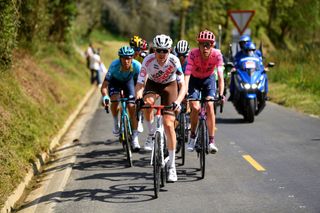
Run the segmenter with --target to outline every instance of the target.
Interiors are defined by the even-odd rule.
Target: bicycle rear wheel
[[[206,147],[206,127],[205,120],[200,120],[199,126],[198,137],[198,143],[200,148],[199,157],[200,161],[201,179],[203,179],[205,175],[205,165]]]
[[[184,165],[185,163],[185,144],[187,140],[186,122],[186,118],[185,113],[181,113],[180,115],[179,124],[180,126],[179,131],[180,131],[179,135],[179,139],[178,143],[180,143],[181,155],[181,157],[182,163],[180,164]]]
[[[160,185],[161,167],[161,152],[160,148],[161,138],[160,132],[156,132],[155,135],[154,147],[153,154],[153,167],[154,185],[154,190],[155,198],[158,198],[158,194],[160,189]]]
[[[133,163],[131,147],[130,145],[131,141],[131,135],[129,133],[129,125],[131,125],[127,122],[129,122],[126,116],[124,116],[124,120],[123,123],[124,127],[123,138],[122,137],[123,141],[125,150],[126,150],[127,160],[129,167],[132,167]]]

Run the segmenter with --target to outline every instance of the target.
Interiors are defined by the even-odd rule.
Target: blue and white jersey
[[[120,59],[115,59],[110,65],[108,71],[106,75],[106,80],[108,81],[112,81],[110,80],[115,79],[119,81],[127,81],[131,79],[132,78],[137,79],[141,69],[141,63],[133,58],[132,63],[130,69],[131,70],[121,70],[121,63]]]

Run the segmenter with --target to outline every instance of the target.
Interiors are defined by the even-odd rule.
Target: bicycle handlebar
[[[165,106],[166,105],[155,105],[145,104],[137,108],[136,109],[136,118],[138,122],[140,118],[139,114],[142,112],[140,112],[142,108],[143,109],[152,108],[157,110],[158,112],[158,110],[167,109],[173,109],[173,104]]]
[[[215,102],[219,104],[220,106],[220,113],[224,113],[223,112],[224,101],[218,98],[219,99],[215,98],[207,99],[202,98],[198,99],[200,98],[196,99],[194,98],[190,98],[186,100],[189,101],[199,101],[203,103],[210,102]]]

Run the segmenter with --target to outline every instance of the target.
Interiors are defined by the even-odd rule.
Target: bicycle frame
[[[120,134],[119,140],[121,143],[126,153],[128,162],[130,167],[132,166],[132,157],[131,144],[131,140],[132,130],[130,121],[129,116],[127,110],[127,101],[132,100],[131,98],[125,98],[123,95],[123,91],[121,91],[120,96],[120,98],[116,100],[111,100],[111,102],[120,102],[121,107],[121,111],[120,116],[121,116],[120,123]],[[108,114],[108,107],[106,107],[106,110]]]
[[[172,105],[168,106],[158,105],[145,105],[140,108],[151,108],[156,110],[155,116],[156,128],[153,136],[154,146],[152,150],[151,157],[150,165],[154,166],[153,167],[154,183],[154,189],[156,199],[158,196],[160,185],[160,180],[161,182],[161,186],[163,187],[165,182],[166,174],[166,164],[169,160],[169,156],[168,155],[165,159],[164,157],[165,153],[164,154],[165,144],[165,139],[162,115],[161,113],[163,109],[173,108],[172,107]]]
[[[203,180],[205,173],[205,155],[209,153],[208,151],[209,139],[207,123],[207,119],[206,110],[207,102],[213,101],[215,103],[219,101],[218,99],[207,99],[204,97],[202,97],[202,93],[200,90],[200,98],[198,99],[189,99],[189,101],[200,101],[200,105],[201,105],[198,117],[199,117],[199,120],[197,124],[196,131],[196,146],[197,154],[200,160],[201,179],[202,178]],[[221,102],[220,105],[220,110],[222,113],[223,102]],[[199,133],[198,133],[200,130],[200,136]]]

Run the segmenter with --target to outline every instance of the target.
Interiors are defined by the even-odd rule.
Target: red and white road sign
[[[240,35],[242,35],[244,31],[245,31],[249,24],[251,20],[255,13],[255,10],[228,10],[228,15],[230,16],[232,21],[236,27]]]

